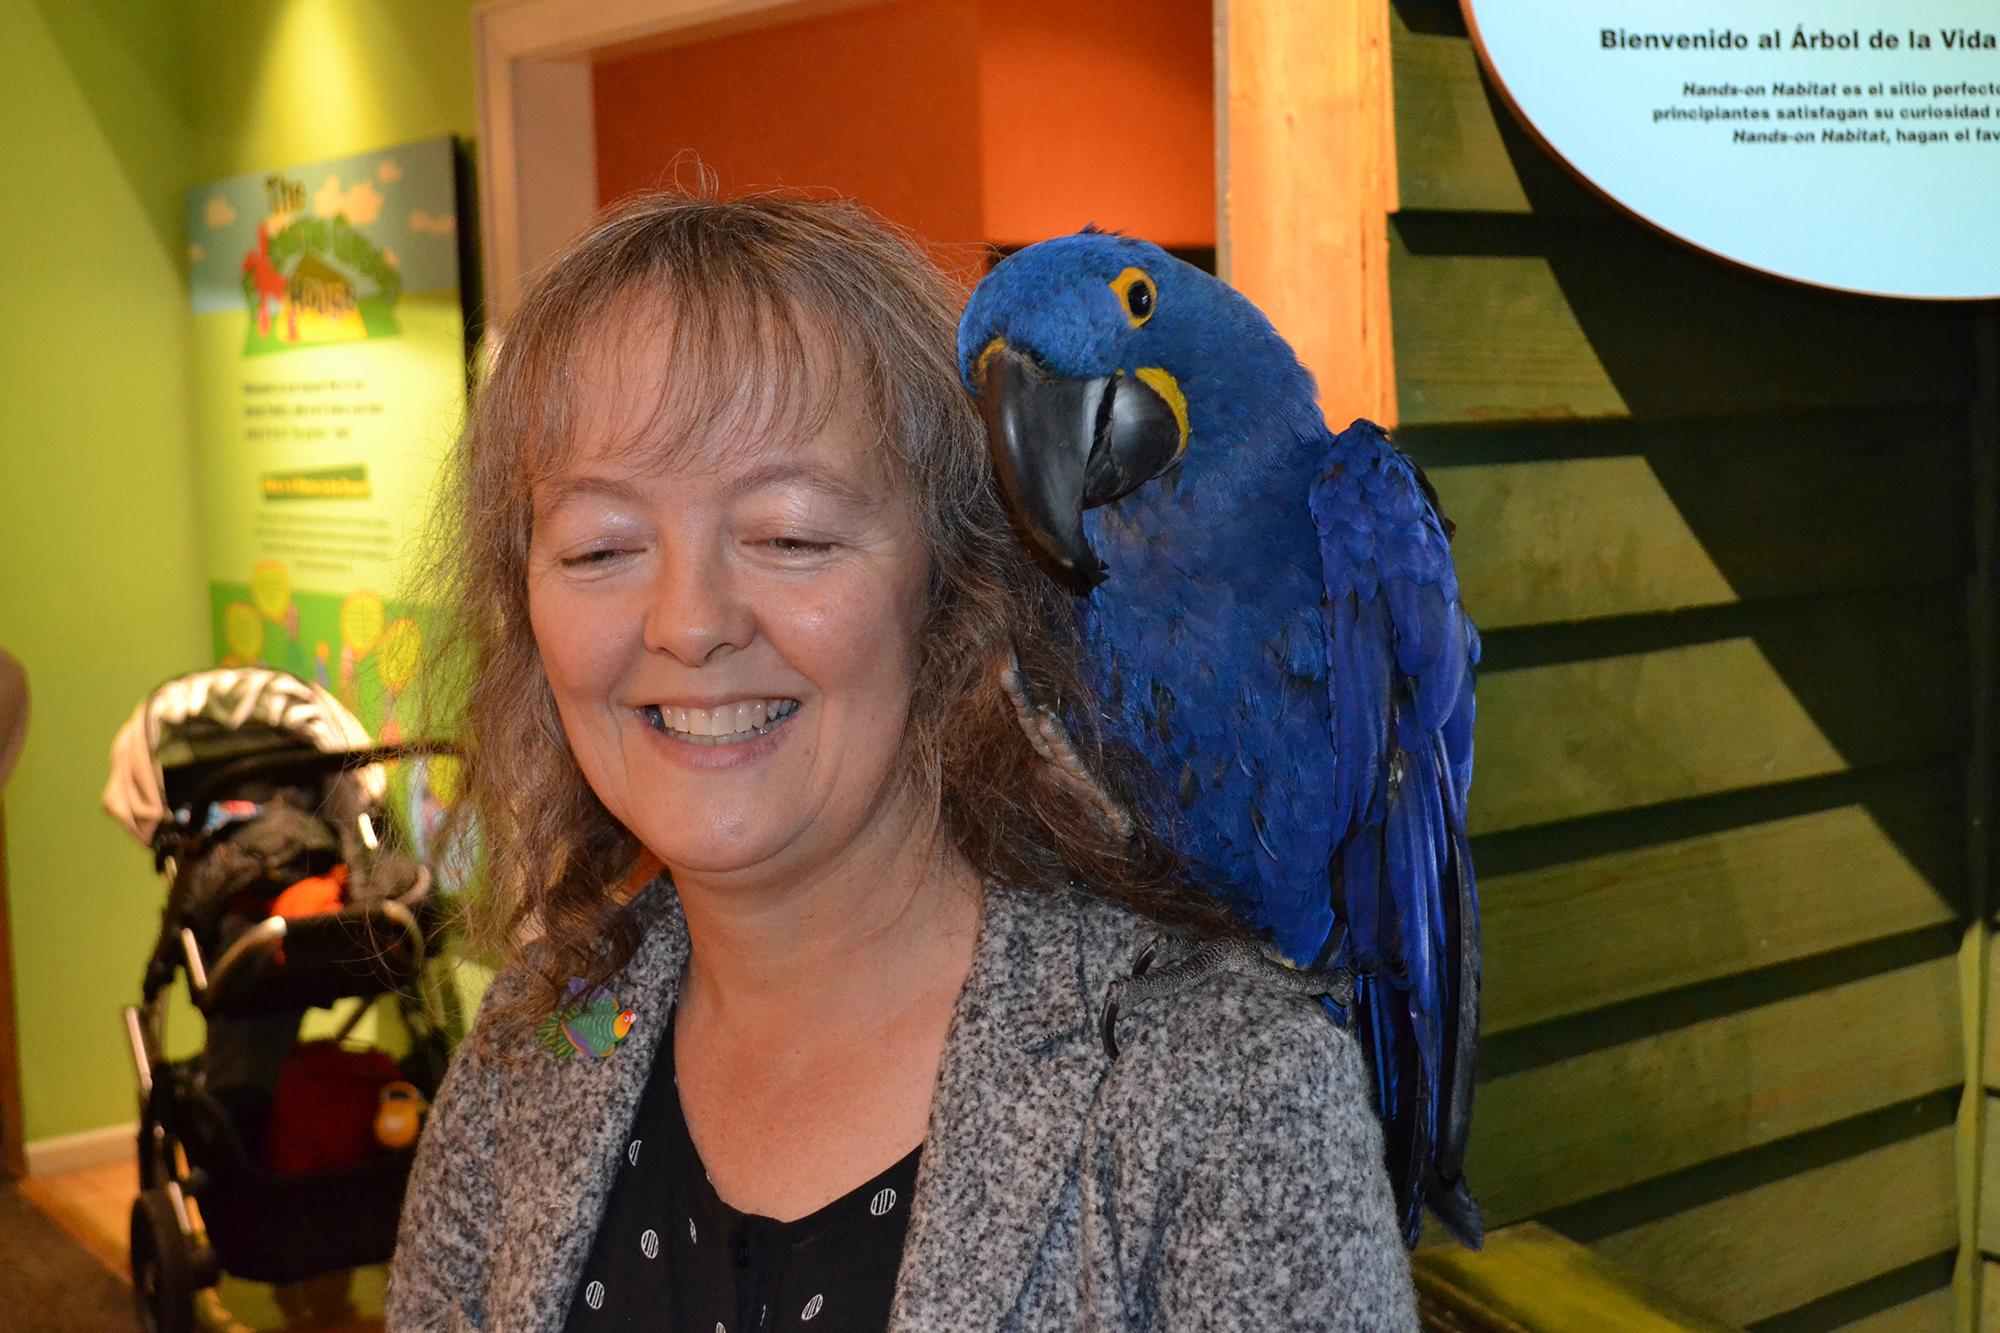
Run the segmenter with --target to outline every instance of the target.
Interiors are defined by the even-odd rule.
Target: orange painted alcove
[[[1012,247],[1095,223],[1203,256],[1216,246],[1213,38],[1209,0],[895,0],[600,62],[593,79],[598,196],[605,203],[637,190],[691,179],[691,156],[718,173],[725,194],[776,186],[825,190],[858,198],[962,264],[978,262],[987,246]]]

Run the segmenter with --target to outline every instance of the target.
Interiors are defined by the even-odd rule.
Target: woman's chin
[[[738,824],[732,827],[696,832],[683,824],[673,829],[635,829],[643,843],[680,882],[692,877],[748,876],[783,861],[787,847],[794,841],[776,828],[760,824]]]

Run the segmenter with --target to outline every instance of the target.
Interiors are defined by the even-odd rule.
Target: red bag
[[[330,1039],[296,1044],[282,1067],[268,1124],[263,1155],[267,1168],[281,1174],[302,1174],[358,1164],[382,1151],[372,1131],[382,1088],[405,1077],[395,1059],[381,1050],[351,1050]]]

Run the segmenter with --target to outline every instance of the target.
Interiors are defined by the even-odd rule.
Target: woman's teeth
[[[796,711],[800,704],[794,699],[768,699],[710,709],[669,708],[656,705],[641,706],[637,711],[648,725],[677,740],[704,745],[740,743],[768,733]]]

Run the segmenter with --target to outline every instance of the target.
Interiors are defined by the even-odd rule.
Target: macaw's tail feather
[[[1476,1250],[1483,1248],[1484,1230],[1479,1207],[1463,1178],[1449,1183],[1434,1178],[1427,1187],[1425,1203],[1456,1240],[1468,1248]]]
[[[1385,1160],[1405,1241],[1415,1246],[1427,1203],[1459,1238],[1479,1235],[1477,1208],[1462,1181],[1474,1088],[1478,1023],[1478,914],[1472,868],[1462,827],[1455,820],[1448,786],[1450,758],[1440,737],[1420,725],[1414,692],[1404,688],[1393,697],[1390,733],[1397,742],[1377,795],[1384,816],[1346,841],[1332,864],[1333,888],[1349,926],[1340,962],[1357,972],[1356,1033],[1375,1078],[1376,1104],[1384,1135]]]
[[[1477,1216],[1462,1178],[1474,1101],[1481,1000],[1480,925],[1474,874],[1464,831],[1452,831],[1449,881],[1455,891],[1456,910],[1447,915],[1451,931],[1446,957],[1455,960],[1457,976],[1455,1005],[1446,1013],[1444,1091],[1446,1103],[1431,1188],[1447,1185],[1463,1199],[1476,1229]],[[1433,1201],[1432,1206],[1462,1240],[1459,1228],[1451,1223],[1449,1214]]]

